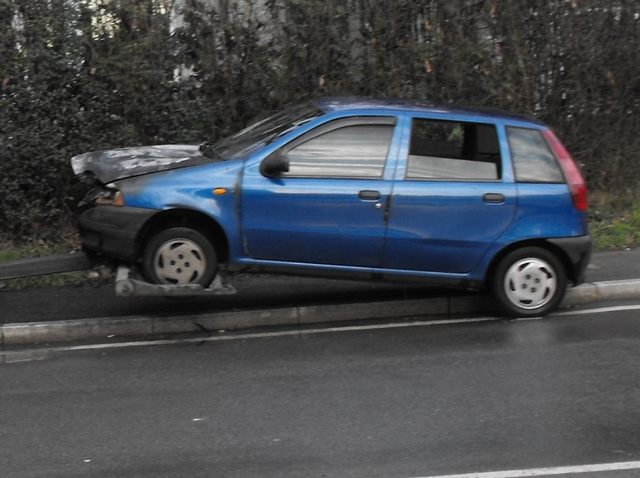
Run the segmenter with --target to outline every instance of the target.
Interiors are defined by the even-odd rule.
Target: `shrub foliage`
[[[485,0],[0,0],[0,232],[15,238],[37,234],[63,222],[72,221],[81,190],[70,169],[69,158],[83,151],[135,145],[216,140],[279,108],[313,97],[328,95],[357,95],[416,98],[502,108],[535,116],[553,126],[583,168],[591,188],[616,189],[635,187],[640,167],[640,4],[635,0],[521,0],[512,2]]]

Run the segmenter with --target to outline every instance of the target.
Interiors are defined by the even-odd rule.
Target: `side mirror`
[[[280,152],[278,151],[265,158],[262,162],[260,166],[260,173],[266,177],[272,178],[275,177],[279,177],[282,173],[289,172],[289,162],[287,158]]]

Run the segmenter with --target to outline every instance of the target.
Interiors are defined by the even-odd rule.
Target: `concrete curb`
[[[468,313],[496,313],[495,304],[490,296],[481,294],[464,295],[426,299],[294,307],[259,310],[233,311],[178,317],[156,317],[136,316],[113,318],[101,318],[27,323],[23,324],[5,324],[0,327],[2,345],[22,345],[65,341],[102,339],[112,336],[148,336],[203,331],[233,330],[264,326],[287,325],[291,326],[329,322],[408,317],[422,315],[447,317]],[[614,281],[585,284],[568,290],[562,305],[563,307],[603,300],[640,299],[640,279],[636,280]]]
[[[577,287],[568,290],[562,305],[569,306],[601,300],[619,300],[640,298],[640,279],[633,280],[600,282],[583,284]]]

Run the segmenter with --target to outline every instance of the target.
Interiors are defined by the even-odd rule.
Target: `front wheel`
[[[204,235],[193,229],[182,227],[175,227],[163,231],[153,237],[146,247],[143,256],[143,270],[146,277],[151,283],[176,285],[197,284],[206,288],[211,284],[217,271],[217,258],[214,247]]]
[[[567,285],[566,272],[560,260],[552,253],[544,249],[536,247],[527,247],[510,252],[499,264],[493,278],[492,288],[494,296],[503,310],[509,315],[515,317],[533,317],[547,315],[559,306],[565,294]]]

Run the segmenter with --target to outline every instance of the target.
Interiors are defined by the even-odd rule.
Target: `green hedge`
[[[536,116],[554,127],[582,167],[592,189],[635,188],[640,167],[640,6],[636,0],[589,0],[500,2],[496,0],[222,0],[203,2],[195,0],[0,0],[0,232],[13,238],[43,234],[58,224],[73,222],[82,187],[71,174],[69,157],[84,151],[135,145],[216,140],[279,108],[311,97],[327,95],[357,95],[418,98],[496,107]]]

